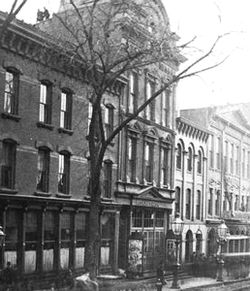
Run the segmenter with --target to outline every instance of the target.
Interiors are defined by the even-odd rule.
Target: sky
[[[227,58],[223,64],[212,70],[195,77],[185,79],[178,84],[177,93],[177,103],[178,109],[195,108],[200,107],[221,105],[228,103],[232,104],[237,103],[250,102],[249,70],[248,69],[250,62],[250,19],[249,15],[250,7],[250,0],[162,0],[167,12],[169,18],[171,30],[177,33],[180,37],[179,45],[189,41],[195,37],[195,41],[191,43],[192,49],[191,53],[186,54],[186,57],[191,60],[196,58],[209,49],[211,45],[219,35],[224,35],[210,59],[204,65],[212,65],[220,61],[225,58]],[[28,0],[18,17],[29,23],[35,23],[37,10],[46,7],[51,14],[58,11],[60,0]],[[12,0],[5,1],[0,0],[0,11],[9,11]],[[184,63],[180,69],[184,68],[188,63]]]

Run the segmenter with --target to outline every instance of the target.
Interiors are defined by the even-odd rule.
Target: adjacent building
[[[237,256],[249,253],[250,231],[249,219],[250,203],[250,186],[249,182],[250,174],[250,147],[249,104],[237,104],[235,105],[229,105],[189,110],[183,110],[182,113],[186,118],[195,122],[208,129],[210,133],[208,144],[208,162],[206,203],[205,215],[207,231],[207,256],[217,252],[218,246],[216,239],[217,233],[217,227],[223,218],[229,229],[230,235],[227,243],[225,247],[228,256]]]

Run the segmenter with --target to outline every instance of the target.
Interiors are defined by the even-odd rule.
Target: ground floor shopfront
[[[159,194],[155,188],[151,187],[144,190],[138,195],[127,195],[128,200],[124,194],[119,195],[124,198],[120,216],[119,255],[119,267],[129,272],[134,272],[136,276],[142,276],[155,275],[160,263],[165,263],[166,257],[166,234],[170,224],[170,217],[172,210],[172,199],[166,198]]]
[[[87,235],[88,213],[89,201],[69,201],[57,199],[38,199],[27,197],[13,197],[6,195],[1,195],[0,200],[1,209],[0,212],[0,223],[3,227],[5,235],[5,239],[0,251],[1,268],[5,267],[8,261],[17,269],[18,273],[21,277],[45,277],[54,276],[62,271],[71,269],[75,273],[84,273],[84,257]],[[101,232],[101,243],[99,261],[99,268],[100,272],[114,272],[118,266],[118,246],[119,224],[119,208],[115,205],[107,204],[103,203],[103,210],[100,218]]]

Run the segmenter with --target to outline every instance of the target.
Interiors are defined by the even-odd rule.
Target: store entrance
[[[143,273],[150,272],[155,272],[160,263],[164,258],[164,211],[157,209],[158,210],[152,209],[134,208],[132,214],[132,223],[131,232],[139,232],[143,234],[143,260],[142,264],[143,269]]]

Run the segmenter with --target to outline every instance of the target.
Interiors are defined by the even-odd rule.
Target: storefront
[[[63,271],[71,269],[74,273],[78,274],[84,273],[84,258],[87,236],[88,214],[88,201],[60,201],[56,200],[48,201],[41,199],[29,199],[22,197],[17,197],[9,199],[5,199],[1,196],[1,204],[5,206],[0,211],[1,216],[0,223],[3,227],[5,234],[5,240],[1,249],[1,268],[5,267],[8,261],[14,267],[16,267],[23,278],[30,277],[30,278],[39,276],[40,279],[48,277],[54,277]],[[100,272],[112,272],[117,269],[118,230],[119,228],[119,211],[116,206],[108,205],[103,205],[103,211],[100,221],[102,235],[101,240],[99,267]]]
[[[121,211],[120,230],[119,259],[119,266],[124,269],[127,270],[131,265],[130,259],[135,256],[130,255],[133,250],[129,247],[129,241],[135,237],[140,235],[142,240],[141,247],[141,258],[138,258],[138,264],[137,269],[139,270],[137,275],[146,276],[151,274],[155,274],[157,268],[162,260],[164,263],[165,253],[165,237],[169,226],[169,222],[171,211],[171,204],[173,200],[169,198],[166,198],[159,193],[155,188],[152,187],[141,194],[131,197],[130,205],[123,206]]]

